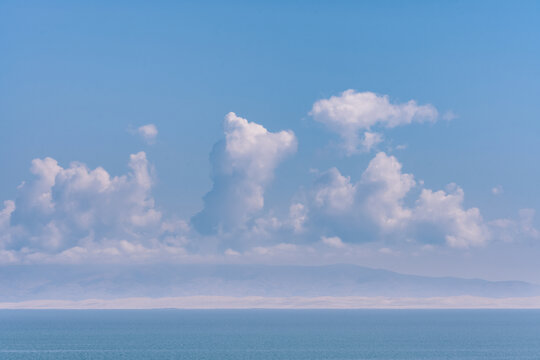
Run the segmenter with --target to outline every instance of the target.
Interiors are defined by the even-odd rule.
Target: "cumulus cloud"
[[[497,219],[490,222],[490,226],[495,229],[496,237],[507,242],[514,242],[523,239],[533,239],[535,240],[540,238],[540,231],[534,227],[535,209],[520,209],[518,213],[519,218],[517,220],[513,219]]]
[[[383,136],[379,133],[366,131],[365,133],[364,131],[363,139],[361,140],[361,144],[363,148],[366,152],[368,152],[374,148],[375,146],[383,141]]]
[[[226,115],[224,124],[225,140],[216,144],[211,155],[213,188],[204,198],[204,209],[192,219],[194,226],[202,233],[213,233],[230,230],[242,226],[256,213],[264,207],[264,191],[273,178],[275,169],[286,156],[296,151],[297,141],[293,131],[270,132],[261,125],[242,118],[231,112]]]
[[[11,237],[10,225],[11,219],[11,215],[15,209],[15,201],[7,200],[3,202],[4,207],[0,211],[0,252],[4,248],[10,243]]]
[[[392,230],[403,225],[411,218],[412,213],[410,209],[404,207],[403,200],[406,195],[416,184],[413,175],[402,173],[402,164],[393,156],[389,156],[383,152],[379,152],[371,161],[362,176],[361,184],[370,188],[363,205],[365,213],[383,230]]]
[[[540,232],[535,228],[533,224],[536,211],[533,209],[520,209],[519,214],[520,219],[519,221],[520,227],[522,232],[529,237],[536,239],[540,237]]]
[[[240,256],[241,254],[239,252],[229,248],[225,250],[224,254],[227,256]]]
[[[499,195],[503,193],[504,192],[503,189],[502,185],[496,185],[498,186],[494,186],[491,190],[492,194],[497,195]]]
[[[322,243],[323,243],[328,246],[336,248],[343,248],[345,245],[340,238],[336,236],[330,237],[322,236],[321,239]]]
[[[433,105],[419,105],[413,100],[399,104],[393,104],[386,95],[381,96],[371,92],[357,92],[353,90],[346,90],[338,96],[333,96],[327,99],[322,99],[315,102],[310,113],[316,121],[323,123],[331,130],[337,133],[342,139],[345,150],[349,155],[357,152],[360,144],[364,150],[369,151],[373,146],[382,141],[382,136],[369,130],[377,126],[388,128],[419,122],[434,122],[439,114]],[[359,132],[364,132],[363,137],[360,136]]]
[[[215,145],[210,155],[212,188],[204,197],[204,208],[188,222],[165,216],[155,203],[152,193],[154,182],[152,167],[144,152],[130,155],[129,170],[125,175],[113,176],[101,166],[91,170],[84,163],[74,162],[65,167],[52,158],[34,159],[30,168],[33,178],[19,186],[16,199],[5,201],[0,209],[0,262],[61,260],[75,262],[85,259],[123,258],[130,259],[170,256],[187,256],[187,250],[195,237],[206,244],[199,247],[225,258],[277,256],[303,253],[306,249],[339,252],[349,251],[354,243],[370,243],[382,253],[389,253],[393,242],[417,243],[421,246],[443,244],[453,248],[483,247],[492,239],[511,241],[517,237],[539,238],[539,233],[533,225],[534,210],[524,208],[517,219],[500,219],[486,223],[477,207],[464,207],[464,190],[452,183],[444,190],[434,190],[424,187],[424,183],[405,171],[396,157],[380,151],[372,158],[360,177],[354,180],[333,167],[318,174],[313,186],[296,195],[290,206],[276,209],[265,208],[265,193],[280,163],[297,149],[296,135],[290,130],[271,132],[261,125],[229,113],[224,119],[224,139]],[[383,139],[380,129],[418,122],[437,120],[437,111],[432,105],[419,105],[413,100],[400,104],[391,103],[387,96],[348,90],[337,96],[317,101],[310,114],[341,136],[348,152],[374,150]],[[149,143],[153,142],[158,132],[154,124],[148,124],[136,130]],[[492,188],[494,194],[502,194],[502,186]],[[333,234],[329,238],[320,234]],[[198,232],[192,232],[191,224]]]
[[[317,207],[323,209],[324,212],[334,214],[343,213],[351,209],[355,200],[356,186],[351,183],[350,178],[342,175],[337,168],[332,168],[321,174],[315,183],[314,202]]]
[[[296,233],[300,233],[305,230],[304,225],[308,219],[308,214],[307,209],[305,205],[301,203],[292,203],[289,209],[289,222],[295,234]]]
[[[278,244],[270,246],[265,247],[259,246],[254,247],[245,252],[245,255],[250,256],[266,256],[287,255],[293,253],[298,250],[298,246],[294,244],[286,243],[278,243]]]
[[[37,177],[33,182],[26,184],[24,183],[19,186],[19,189],[25,189],[19,193],[20,198],[18,201],[22,210],[27,210],[45,213],[53,212],[54,208],[52,201],[52,188],[55,183],[56,175],[60,172],[61,168],[58,164],[57,161],[49,157],[42,159],[36,159],[32,160],[30,171]]]
[[[36,159],[32,161],[31,171],[34,175],[33,179],[24,183],[19,186],[16,201],[4,201],[4,209],[0,211],[1,248],[12,255],[37,260],[43,259],[54,255],[64,259],[78,259],[88,256],[131,254],[158,247],[162,248],[182,246],[182,241],[177,235],[187,230],[171,220],[164,221],[161,211],[156,208],[151,193],[153,182],[151,167],[143,151],[130,156],[128,173],[120,176],[111,176],[102,166],[91,170],[84,164],[75,161],[65,168],[52,158]]]
[[[4,206],[2,210],[0,212],[0,229],[5,229],[9,224],[11,215],[15,209],[15,205],[14,201],[9,200],[5,200],[3,204]]]
[[[315,182],[312,194],[312,210],[317,212],[313,218],[319,219],[323,218],[335,225],[332,229],[354,234],[363,233],[366,239],[375,240],[383,236],[398,240],[407,240],[415,237],[422,242],[443,240],[449,247],[464,248],[485,245],[490,238],[490,231],[477,208],[466,209],[463,205],[464,193],[462,189],[453,184],[449,185],[448,192],[442,190],[436,191],[423,188],[416,201],[410,205],[406,204],[406,198],[417,185],[413,175],[402,172],[402,164],[394,157],[380,151],[369,163],[358,182],[352,183],[350,177],[342,175],[335,167],[322,173]],[[311,223],[316,228],[320,224]]]
[[[427,189],[423,189],[417,202],[414,212],[414,217],[417,222],[422,223],[438,224],[444,232],[445,240],[449,246],[459,248],[465,248],[473,246],[482,246],[486,244],[490,236],[488,228],[484,222],[478,208],[463,209],[464,193],[462,189],[451,183],[449,194],[442,190],[434,191]]]
[[[139,126],[141,127],[137,128],[137,132],[142,138],[146,143],[151,144],[155,143],[156,138],[158,134],[158,130],[156,126],[153,124],[146,124],[148,125]]]

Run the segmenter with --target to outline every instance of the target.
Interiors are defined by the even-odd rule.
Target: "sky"
[[[424,1],[332,2],[307,1],[271,2],[112,2],[1,1],[0,5],[0,265],[64,263],[100,266],[105,263],[207,263],[318,264],[349,263],[421,275],[475,277],[496,280],[516,279],[540,283],[540,220],[535,214],[540,208],[540,168],[538,164],[540,124],[540,3],[533,1],[469,1],[435,2]]]

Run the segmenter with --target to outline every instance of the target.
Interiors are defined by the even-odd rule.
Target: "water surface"
[[[527,359],[540,359],[540,310],[535,310],[0,310],[0,359],[201,359],[205,360],[248,359],[310,359]]]

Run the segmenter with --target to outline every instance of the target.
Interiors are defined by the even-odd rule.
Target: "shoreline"
[[[250,296],[244,297],[222,296],[186,296],[184,297],[164,297],[160,298],[138,297],[107,299],[62,300],[50,299],[30,300],[15,302],[0,302],[0,310],[19,309],[109,309],[113,310],[160,309],[191,309],[195,310],[212,309],[540,309],[540,296],[528,297],[493,298],[470,296],[458,296],[418,298],[405,297],[401,298],[377,297],[361,297],[357,296],[341,297],[322,296],[318,297],[270,297]]]

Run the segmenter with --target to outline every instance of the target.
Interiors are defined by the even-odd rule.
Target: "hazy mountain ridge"
[[[492,281],[446,277],[430,277],[400,274],[395,272],[352,265],[303,266],[234,265],[106,265],[97,270],[94,266],[50,265],[28,266],[0,266],[0,301],[19,301],[39,299],[57,299],[76,300],[94,298],[106,299],[124,297],[172,297],[201,295],[286,297],[295,296],[313,297],[320,296],[362,296],[417,297],[454,296],[466,295],[498,298],[507,297],[524,297],[540,295],[540,286],[522,281]]]

